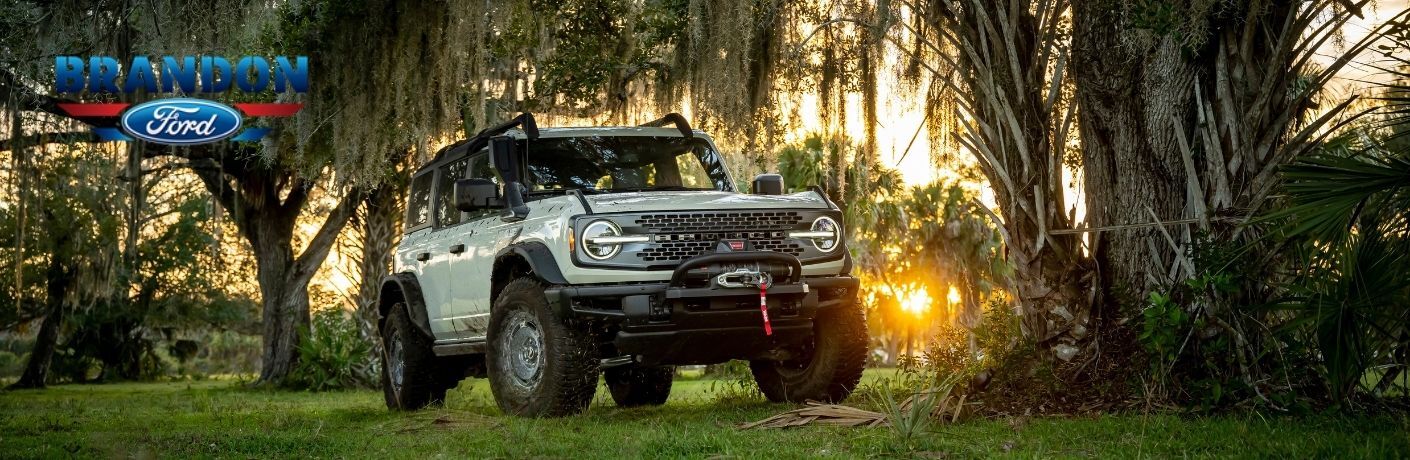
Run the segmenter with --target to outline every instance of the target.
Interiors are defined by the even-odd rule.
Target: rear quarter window
[[[408,232],[424,227],[430,223],[431,211],[430,207],[431,201],[431,190],[434,174],[422,174],[413,180],[408,198],[406,228]]]

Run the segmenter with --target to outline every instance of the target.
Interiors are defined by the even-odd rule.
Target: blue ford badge
[[[238,111],[224,104],[206,100],[189,98],[169,98],[155,100],[136,105],[124,112],[121,117],[121,127],[131,136],[151,142],[170,145],[193,145],[214,142],[235,135],[242,126],[242,117]]]

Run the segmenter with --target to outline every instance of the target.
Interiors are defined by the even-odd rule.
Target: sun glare
[[[955,286],[951,285],[948,292],[947,297],[948,304],[952,306],[959,305],[962,299],[958,290]]]
[[[902,310],[917,316],[925,314],[930,308],[932,300],[924,286],[905,294],[900,303]]]

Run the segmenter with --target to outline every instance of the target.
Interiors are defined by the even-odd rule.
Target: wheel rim
[[[502,345],[502,352],[513,380],[517,386],[528,389],[536,386],[540,378],[545,363],[543,331],[537,320],[533,316],[521,311],[514,314],[508,319]]]
[[[387,369],[389,378],[393,391],[399,394],[404,382],[405,364],[403,357],[403,348],[402,339],[400,331],[394,331],[388,344],[387,357]]]
[[[807,374],[813,363],[816,353],[815,346],[810,343],[795,350],[795,355],[788,360],[777,362],[775,367],[779,373],[785,377],[790,379],[802,377]]]

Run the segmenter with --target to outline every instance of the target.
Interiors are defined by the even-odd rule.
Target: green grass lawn
[[[337,457],[341,458],[526,457],[614,458],[629,457],[957,457],[992,456],[1029,457],[1265,457],[1410,458],[1410,423],[1396,418],[1325,416],[1292,418],[1236,415],[1205,418],[1139,414],[1073,418],[987,419],[936,428],[916,439],[908,450],[888,428],[847,428],[812,426],[782,430],[737,430],[734,425],[771,416],[792,406],[726,399],[722,381],[678,380],[668,405],[656,408],[617,410],[603,389],[588,412],[580,416],[542,421],[499,416],[484,380],[468,380],[452,393],[445,408],[412,413],[388,413],[378,392],[301,393],[246,389],[231,381],[60,386],[40,391],[0,392],[0,458],[59,457]],[[851,403],[872,408],[863,395]],[[867,381],[875,382],[881,374],[869,371]]]

